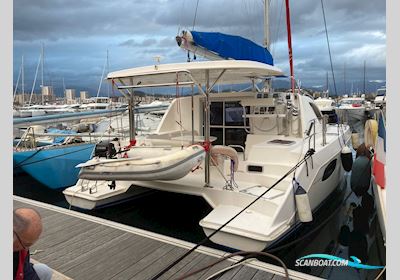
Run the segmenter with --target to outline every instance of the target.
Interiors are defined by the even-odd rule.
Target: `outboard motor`
[[[341,157],[342,165],[344,169],[346,172],[350,172],[352,169],[353,162],[353,158],[351,150],[348,146],[344,146],[341,152]]]
[[[115,144],[110,141],[101,141],[96,145],[94,153],[94,156],[109,158],[113,158],[117,153],[117,152],[114,145]]]

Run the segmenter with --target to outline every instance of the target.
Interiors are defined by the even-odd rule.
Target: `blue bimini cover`
[[[238,36],[225,34],[217,32],[203,32],[191,31],[193,38],[195,44],[208,50],[214,52],[221,57],[226,59],[245,60],[257,61],[266,64],[273,65],[273,60],[272,56],[269,51],[265,48],[245,38]]]

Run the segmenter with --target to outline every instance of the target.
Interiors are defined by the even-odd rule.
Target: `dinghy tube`
[[[107,159],[95,158],[85,163],[80,164],[75,167],[80,168],[79,179],[98,180],[105,180],[110,181],[114,180],[129,181],[177,180],[185,176],[196,167],[201,164],[205,157],[205,151],[203,147],[199,145],[193,145],[183,149],[173,150],[170,153],[162,155],[157,154],[154,148],[148,148],[147,157],[143,157],[139,156],[130,158],[112,159]]]

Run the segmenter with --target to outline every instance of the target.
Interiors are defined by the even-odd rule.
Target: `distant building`
[[[65,93],[66,103],[69,104],[75,103],[75,89],[65,89]]]
[[[25,94],[19,93],[20,94],[16,94],[14,102],[14,104],[21,106],[22,106],[27,103],[29,102],[30,94],[26,94],[25,92]]]
[[[80,100],[82,101],[90,98],[91,97],[88,91],[80,91]]]
[[[42,101],[45,102],[51,102],[55,100],[54,91],[52,86],[42,86],[41,90],[42,96]]]

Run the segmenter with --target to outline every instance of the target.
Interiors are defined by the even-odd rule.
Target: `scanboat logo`
[[[354,256],[351,256],[352,261],[348,260],[342,258],[327,254],[311,254],[300,258],[296,260],[295,266],[346,266],[353,267],[359,269],[381,269],[385,266],[375,266],[363,264],[362,265],[361,260]]]

